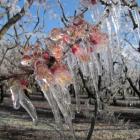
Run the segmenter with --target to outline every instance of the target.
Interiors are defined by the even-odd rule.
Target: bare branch
[[[6,55],[8,51],[15,48],[16,47],[18,46],[13,46],[15,47],[7,48],[5,52],[6,53],[4,53],[2,58],[0,62],[0,66],[1,66]]]
[[[23,7],[19,13],[18,13],[8,20],[8,21],[0,30],[0,39],[2,39],[2,38],[7,31],[8,31],[11,26],[12,26],[18,21],[25,15],[25,6],[23,6]],[[29,8],[32,4],[32,2],[29,2],[30,5]]]
[[[132,13],[130,9],[129,11],[129,15],[132,21],[133,25],[133,29],[134,29],[138,28],[138,24],[136,23]]]
[[[34,73],[32,72],[28,72],[24,73],[20,73],[18,74],[16,73],[17,74],[7,75],[9,76],[6,75],[0,76],[0,83],[2,81],[9,80],[13,78],[20,78],[21,76],[30,75]]]
[[[65,21],[68,22],[68,20],[65,14],[63,6],[61,2],[59,1],[61,0],[57,0],[62,12],[62,16]]]

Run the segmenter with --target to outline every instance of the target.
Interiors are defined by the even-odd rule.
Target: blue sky
[[[51,7],[52,5],[52,10],[50,11],[51,10],[46,11],[48,12],[46,18],[45,17],[46,30],[45,28],[46,32],[51,31],[49,30],[55,27],[59,27],[63,26],[62,21],[61,23],[60,16],[62,15],[60,7],[56,4],[56,3],[56,0],[50,0],[50,3]],[[64,10],[67,16],[72,16],[74,14],[74,10],[77,9],[77,8],[79,4],[78,5],[78,0],[61,0],[62,3],[64,7]],[[51,15],[48,15],[52,12],[51,11],[55,14],[59,16],[56,18],[52,18]],[[34,14],[36,8],[34,5],[31,9],[31,12]],[[55,3],[51,2],[52,1],[54,1]]]
[[[139,7],[140,5],[140,0],[137,0]]]
[[[45,18],[45,25],[44,32],[48,33],[52,28],[57,27],[62,27],[63,25],[60,19],[61,14],[62,15],[60,7],[57,4],[57,0],[48,0],[49,2],[49,4],[51,8],[47,10]],[[74,15],[74,11],[78,9],[79,7],[79,0],[61,0],[62,3],[64,7],[64,10],[66,14],[67,17],[72,16]],[[36,16],[36,6],[35,4],[31,7],[30,11],[33,16]],[[28,31],[32,31],[32,30],[34,26],[33,24],[30,24],[26,26],[26,28]],[[91,17],[88,11],[85,17],[86,19],[91,21]],[[25,0],[19,0],[19,6],[22,7],[24,3]],[[43,8],[40,8],[40,12],[39,14],[42,19],[43,13]],[[56,18],[51,18],[51,14],[53,10],[53,14],[57,15]],[[27,17],[23,17],[24,21],[28,20]],[[140,7],[140,0],[137,0],[137,1]],[[13,30],[11,30],[9,31],[14,33]],[[45,5],[46,7],[49,5]]]
[[[46,26],[45,31],[48,33],[52,28],[57,27],[62,27],[63,25],[60,19],[60,15],[62,15],[60,8],[56,3],[57,0],[47,0],[49,1],[51,6],[53,7],[52,9],[55,15],[56,14],[59,16],[56,18],[51,18],[50,14],[49,16],[50,13],[48,13],[46,17],[45,18],[45,22]],[[73,16],[75,9],[78,9],[79,5],[79,0],[61,0],[62,3],[64,7],[64,10],[67,16]],[[33,5],[30,10],[33,15],[35,15],[36,7],[37,6]],[[91,17],[88,11],[86,15],[85,16],[85,17],[87,20],[91,20]],[[140,0],[137,0],[138,5],[140,6]],[[41,10],[40,15],[43,15],[43,11],[42,12]],[[24,0],[21,0],[22,4]],[[47,12],[50,12],[49,9]]]
[[[58,27],[62,27],[64,26],[60,19],[60,18],[62,14],[61,10],[57,2],[57,0],[48,0],[48,6],[46,3],[45,7],[47,7],[47,8],[44,20],[45,26],[44,31],[47,35],[51,30],[52,29]],[[61,0],[61,2],[63,5],[65,13],[67,17],[75,15],[74,14],[75,9],[78,9],[79,5],[79,0]],[[30,10],[29,10],[32,15],[32,16],[36,16],[37,8],[37,6],[35,2],[31,7]],[[40,20],[41,22],[43,18],[44,8],[40,7],[40,13],[39,11]],[[26,30],[31,31],[32,31],[35,24],[30,24],[26,26]],[[24,4],[24,0],[20,0],[19,2],[19,6],[22,7]],[[56,17],[54,18],[52,18],[51,14],[53,13]],[[23,20],[26,21],[28,20],[27,17],[24,17]],[[41,24],[44,22],[39,23]],[[38,18],[34,19],[37,20],[37,19]],[[31,39],[34,40],[34,38]]]

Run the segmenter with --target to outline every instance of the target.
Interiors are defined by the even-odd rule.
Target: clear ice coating
[[[13,103],[13,107],[16,109],[19,109],[21,105],[25,110],[26,110],[32,119],[34,124],[36,124],[38,120],[36,110],[33,105],[32,103],[24,93],[23,89],[19,87],[21,86],[17,84],[10,87],[10,89]]]
[[[81,108],[80,107],[80,101],[79,97],[80,91],[80,86],[78,81],[79,81],[77,74],[78,74],[77,68],[76,65],[78,64],[77,59],[73,56],[71,56],[73,55],[69,53],[66,62],[67,60],[67,64],[71,74],[73,78],[73,81],[74,91],[76,102],[76,111],[79,112],[80,112]]]
[[[62,122],[59,108],[56,101],[53,96],[51,92],[48,90],[46,90],[45,85],[46,83],[48,85],[46,80],[37,80],[36,78],[38,85],[39,85],[41,89],[44,94],[44,95],[50,106],[54,115],[55,121],[57,125],[58,123],[58,127],[61,128],[62,128]]]
[[[67,70],[63,65],[57,64],[53,66],[51,70],[49,69],[48,68],[44,61],[40,60],[39,63],[37,62],[35,68],[35,78],[49,104],[51,108],[54,115],[55,121],[59,128],[60,129],[64,128],[63,127],[61,115],[62,114],[64,118],[65,122],[69,127],[75,138],[75,136],[74,131],[72,123],[72,120],[74,116],[73,114],[74,114],[71,108],[71,97],[68,90],[67,85],[69,82],[69,81],[71,78]]]
[[[15,86],[10,87],[11,96],[13,103],[14,110],[15,109],[19,109],[20,107],[20,103],[19,99],[20,101],[19,96],[19,90],[18,92],[19,88],[20,87],[13,85]]]
[[[51,108],[54,115],[55,120],[57,125],[58,125],[59,129],[62,129],[63,128],[61,115],[60,114],[60,110],[64,118],[66,123],[69,127],[71,131],[73,134],[74,139],[75,139],[75,135],[72,123],[72,121],[74,114],[73,116],[73,111],[71,109],[71,99],[70,95],[68,91],[65,87],[55,84],[53,85],[49,85],[49,83],[47,82],[47,79],[41,79],[36,81],[38,82],[38,83],[40,87],[43,92],[45,97],[50,105]],[[49,89],[47,89],[46,91],[45,86],[48,85]]]

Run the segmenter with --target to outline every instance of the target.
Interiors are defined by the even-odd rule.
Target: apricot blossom
[[[58,41],[58,40],[62,39],[62,37],[63,33],[62,33],[61,29],[55,28],[51,31],[50,36],[50,38],[54,41]]]
[[[32,57],[28,55],[24,55],[21,60],[21,64],[24,66],[31,66],[32,62]]]
[[[51,69],[52,75],[53,73],[56,82],[62,86],[66,86],[65,85],[70,83],[72,80],[72,78],[66,66],[62,64],[58,64],[54,65]]]
[[[76,17],[73,21],[73,25],[78,26],[83,24],[84,23],[84,19],[81,17]]]
[[[90,34],[90,42],[94,44],[93,45],[103,44],[107,44],[108,42],[108,38],[107,34],[100,31],[97,27],[93,27],[92,30],[92,32]]]
[[[80,45],[76,44],[72,46],[74,47],[71,48],[73,54],[83,62],[88,62],[90,59],[90,57],[85,49],[84,51],[84,48],[81,48]]]
[[[48,82],[51,82],[53,80],[53,76],[51,72],[43,62],[39,61],[38,60],[35,64],[35,72],[38,78],[41,79],[47,79]]]
[[[46,51],[42,53],[43,60],[44,58],[46,62],[48,62],[50,57],[49,52]]]
[[[61,61],[61,60],[63,56],[63,51],[61,47],[59,46],[51,46],[50,49],[52,53],[52,54],[55,58],[57,61]]]

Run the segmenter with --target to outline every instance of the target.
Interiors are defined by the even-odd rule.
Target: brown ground
[[[0,106],[0,140],[57,140],[71,140],[72,138],[71,134],[67,126],[65,124],[64,126],[64,130],[58,130],[54,122],[53,116],[49,107],[49,106],[46,101],[42,97],[38,95],[35,95],[31,97],[35,106],[36,106],[38,115],[39,117],[39,122],[37,126],[33,125],[31,120],[27,113],[22,108],[19,110],[14,110],[12,106],[12,103],[9,97],[5,98],[3,103]],[[136,140],[140,139],[140,109],[138,108],[133,108],[113,106],[109,106],[107,110],[108,110],[108,112],[104,111],[105,112],[100,112],[97,123],[96,124],[94,132],[92,139],[97,140]],[[76,133],[77,140],[84,140],[89,128],[90,124],[90,119],[88,118],[84,118],[84,113],[80,113],[82,114],[76,115],[76,119],[74,121],[73,125],[75,129]],[[83,108],[82,112],[86,112],[86,108],[83,104]],[[114,114],[119,117],[115,118]],[[129,122],[132,121],[134,122]]]

